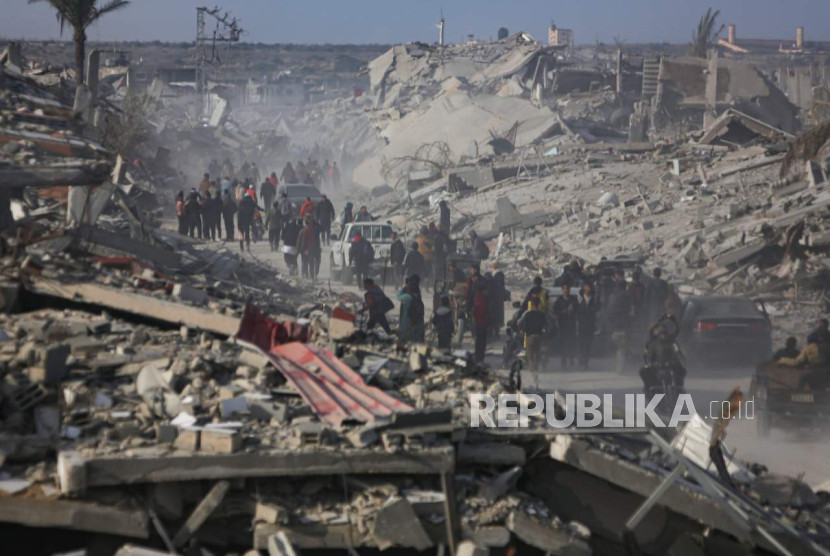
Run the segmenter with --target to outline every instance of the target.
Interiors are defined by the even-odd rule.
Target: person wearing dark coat
[[[439,223],[440,229],[449,235],[451,230],[450,210],[445,199],[439,202]]]
[[[235,228],[234,223],[234,217],[237,211],[237,205],[230,191],[231,190],[225,190],[222,205],[222,216],[224,221],[227,241],[233,241]]]
[[[413,242],[410,247],[410,249],[406,254],[403,263],[404,272],[406,276],[416,275],[420,278],[426,273],[426,266],[424,258],[419,250],[419,246],[417,242]]]
[[[628,329],[631,321],[632,301],[627,289],[625,280],[619,280],[614,282],[613,290],[605,306],[604,315],[612,335],[612,340],[617,350],[616,368],[617,372],[623,372],[626,362],[628,346]]]
[[[495,338],[499,338],[500,330],[504,325],[504,304],[506,299],[505,280],[504,273],[500,270],[497,263],[493,263],[489,275],[491,290],[489,294],[489,315],[488,324],[491,336]]]
[[[201,240],[203,234],[202,227],[202,216],[199,195],[195,188],[192,187],[185,201],[185,214],[188,225],[188,235],[193,238],[198,236]]]
[[[276,189],[274,185],[268,178],[260,184],[259,196],[262,202],[265,207],[270,207],[273,201],[276,194]]]
[[[585,283],[579,295],[577,320],[578,318],[578,352],[580,364],[583,369],[587,369],[591,353],[595,329],[597,312],[599,311],[599,301],[593,287],[590,283]]]
[[[649,282],[646,289],[646,307],[648,318],[647,320],[649,325],[658,321],[665,311],[665,303],[669,290],[668,282],[662,278],[662,270],[656,267],[653,271],[653,278]]]
[[[279,246],[280,236],[283,225],[283,216],[278,202],[274,201],[266,216],[266,227],[268,230],[268,234],[269,244],[272,252],[278,250]]]
[[[433,234],[433,255],[434,259],[433,266],[433,283],[446,279],[446,261],[450,248],[450,239],[445,229],[439,224]]]
[[[342,222],[344,229],[346,225],[354,221],[353,206],[352,202],[347,202],[344,207]]]
[[[368,240],[361,235],[355,235],[349,248],[349,264],[353,266],[357,283],[360,284],[364,278],[368,277],[371,263],[372,263],[371,256],[373,249]]]
[[[398,234],[396,232],[392,232],[391,237],[392,243],[390,247],[390,257],[389,261],[392,266],[394,275],[394,280],[396,284],[400,283],[403,278],[403,264],[406,254],[406,250],[402,241],[398,238]]]
[[[318,225],[321,238],[321,243],[328,245],[330,244],[331,229],[331,225],[336,216],[335,210],[332,203],[324,193],[321,200],[316,207],[316,214],[315,214]]]
[[[578,312],[578,302],[576,297],[570,294],[570,286],[566,284],[562,284],[562,295],[556,299],[552,306],[552,311],[557,322],[560,354],[562,367],[565,369],[574,364],[576,349],[576,339]]]
[[[364,295],[365,307],[369,314],[369,319],[367,325],[367,331],[372,329],[378,324],[388,335],[392,334],[386,315],[386,311],[391,310],[391,302],[379,286],[370,278],[364,278],[363,283],[365,292]]]
[[[450,300],[448,296],[442,295],[440,301],[440,306],[437,307],[433,315],[432,321],[436,334],[438,342],[438,348],[442,350],[450,350],[455,327],[454,322],[453,312],[450,306]]]
[[[290,275],[295,276],[298,270],[297,265],[297,260],[298,254],[297,245],[299,234],[301,229],[297,221],[293,219],[288,219],[282,232],[284,260],[289,269]]]
[[[244,252],[246,244],[250,253],[251,233],[251,227],[253,223],[254,213],[257,210],[262,210],[254,201],[249,194],[245,194],[242,199],[239,205],[237,219],[240,232],[240,249]]]

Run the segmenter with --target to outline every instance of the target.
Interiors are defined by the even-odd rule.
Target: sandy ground
[[[814,430],[794,429],[784,430],[776,428],[767,439],[757,436],[755,419],[739,418],[729,425],[726,443],[739,459],[764,464],[772,471],[793,476],[804,474],[804,480],[814,488],[830,481],[830,431],[824,433]],[[591,362],[588,370],[561,372],[557,360],[552,360],[548,371],[540,373],[537,379],[524,370],[523,376],[524,386],[543,391],[609,393],[621,399],[623,393],[640,393],[643,387],[635,369],[623,375],[615,373],[611,358],[601,358]],[[708,419],[710,413],[710,402],[718,402],[727,398],[734,387],[739,386],[746,395],[749,391],[753,368],[723,370],[689,371],[685,387],[692,396],[697,412]],[[251,253],[243,255],[274,267],[279,273],[288,274],[282,254],[271,252],[266,241],[252,244]],[[356,286],[346,287],[329,280],[328,248],[324,247],[318,287],[360,294]],[[501,365],[501,342],[488,347],[488,362],[493,368]],[[431,315],[431,295],[425,295],[426,314]],[[385,292],[394,299],[395,287],[387,285]],[[472,350],[471,340],[468,335],[465,347]],[[224,245],[236,250],[240,247],[236,243]],[[512,308],[506,307],[506,316],[512,314]]]

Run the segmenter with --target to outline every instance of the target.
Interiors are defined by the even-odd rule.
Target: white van
[[[393,228],[389,224],[377,222],[356,222],[347,224],[337,241],[333,242],[330,258],[331,277],[335,280],[339,280],[346,285],[351,285],[353,280],[353,269],[349,264],[349,249],[353,238],[359,234],[372,244],[375,253],[374,260],[370,270],[371,275],[383,277],[383,273],[386,268],[387,277],[392,277],[392,270],[389,261]]]

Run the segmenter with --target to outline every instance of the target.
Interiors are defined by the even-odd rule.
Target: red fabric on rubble
[[[244,311],[237,334],[237,338],[255,345],[266,352],[270,352],[273,347],[295,341],[305,343],[311,340],[312,331],[310,327],[292,322],[278,322],[266,316],[255,305],[247,304]]]

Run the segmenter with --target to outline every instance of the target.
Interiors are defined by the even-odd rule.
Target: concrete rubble
[[[822,555],[830,543],[829,495],[769,474],[759,465],[731,458],[727,476],[718,473],[706,450],[692,449],[691,429],[598,433],[550,429],[540,417],[516,432],[471,427],[470,392],[523,394],[501,372],[477,367],[465,351],[446,353],[360,330],[355,297],[305,286],[227,249],[215,249],[160,228],[161,210],[177,176],[166,163],[136,165],[111,154],[61,93],[6,67],[0,77],[0,229],[4,230],[0,266],[0,531],[26,539],[60,530],[63,546],[82,547],[91,539],[117,554],[222,553],[296,554],[301,550],[409,549],[422,551],[448,547],[451,554],[623,554],[779,552]],[[753,98],[761,110],[786,101],[758,70],[733,60],[723,66],[736,75],[750,74],[751,90],[731,89],[713,104],[726,110],[715,121],[671,140],[650,108],[629,107],[612,119],[617,96],[609,68],[561,58],[522,32],[501,41],[448,47],[414,44],[396,46],[368,65],[373,97],[338,120],[330,113],[342,100],[303,110],[295,121],[325,121],[362,134],[354,178],[359,185],[396,187],[380,162],[412,155],[425,143],[445,141],[450,151],[439,171],[401,200],[389,194],[372,200],[371,213],[416,229],[434,218],[433,194],[448,199],[456,218],[455,236],[474,228],[488,240],[510,283],[526,283],[539,273],[553,278],[574,257],[592,266],[605,257],[634,257],[646,268],[663,267],[679,294],[713,292],[762,298],[787,333],[798,333],[805,314],[825,312],[830,268],[825,220],[830,202],[825,160],[813,167],[800,160],[786,176],[779,173],[795,118],[775,122],[745,111]],[[250,141],[223,109],[209,130],[187,129],[188,142],[211,141],[242,148]],[[684,93],[674,111],[702,111],[706,101]],[[665,60],[668,88],[671,74],[706,61]],[[628,142],[628,125],[642,115],[643,141]],[[629,520],[644,503],[653,504],[633,528]],[[61,76],[53,88],[69,87]]]

